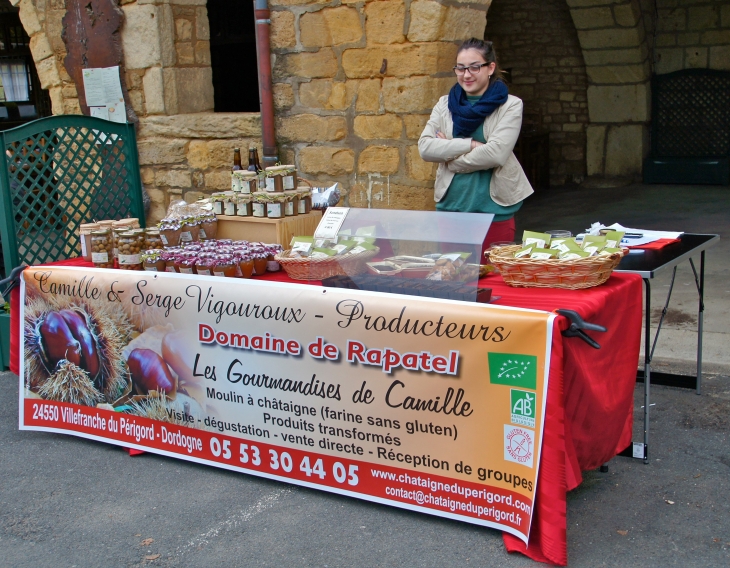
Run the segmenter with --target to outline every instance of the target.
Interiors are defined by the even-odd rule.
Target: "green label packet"
[[[490,383],[530,389],[536,390],[537,378],[537,356],[527,355],[503,353],[493,353],[489,352],[488,357]]]

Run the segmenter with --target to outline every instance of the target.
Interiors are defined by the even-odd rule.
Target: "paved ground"
[[[0,567],[125,567],[147,565],[178,567],[288,566],[307,567],[526,567],[538,565],[519,555],[507,555],[496,531],[413,513],[148,454],[132,458],[116,447],[66,436],[17,431],[17,378],[9,373],[0,374],[0,501]],[[569,566],[574,567],[717,567],[730,565],[730,400],[730,377],[708,378],[704,396],[657,386],[654,391],[652,463],[647,466],[624,457],[612,460],[609,473],[587,472],[583,485],[568,496]]]
[[[506,555],[499,532],[148,454],[132,458],[116,447],[65,436],[17,431],[18,377],[2,372],[0,382],[0,567],[235,566],[282,566],[525,567],[538,565],[519,555]],[[569,189],[536,196],[519,215],[520,229],[585,228],[591,221],[701,232],[720,232],[725,240],[708,254],[707,340],[711,369],[724,374],[706,376],[704,394],[654,386],[650,466],[623,457],[612,460],[609,473],[587,472],[583,485],[568,496],[569,566],[574,567],[717,567],[730,565],[730,380],[730,355],[724,350],[728,336],[730,249],[730,189],[718,188],[633,186],[628,188],[591,190],[594,206]],[[658,350],[659,362],[668,371],[689,367],[694,354],[689,319],[696,303],[686,270],[678,274],[676,313]],[[635,424],[640,421],[641,385],[637,390]],[[655,306],[664,283],[657,279]]]

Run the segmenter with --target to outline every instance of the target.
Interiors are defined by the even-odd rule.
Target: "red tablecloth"
[[[495,296],[501,296],[496,304],[550,311],[562,308],[575,310],[587,321],[608,327],[607,333],[589,332],[603,347],[598,351],[578,338],[563,338],[560,332],[568,327],[567,319],[558,316],[553,332],[550,373],[540,468],[532,527],[528,547],[516,537],[503,533],[505,545],[510,552],[520,552],[535,560],[562,565],[567,564],[566,493],[579,485],[582,480],[581,471],[596,469],[630,444],[632,432],[633,396],[641,337],[642,303],[642,282],[639,276],[627,274],[614,274],[604,285],[586,290],[568,290],[533,288],[514,288],[507,286],[499,276],[489,276],[479,284],[483,287],[491,287]],[[11,370],[17,374],[19,370],[19,295],[17,287],[11,295]],[[284,272],[267,274],[263,279],[291,282]],[[92,266],[82,260],[74,259],[54,264],[72,266]]]

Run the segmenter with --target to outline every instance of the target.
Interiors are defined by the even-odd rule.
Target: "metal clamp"
[[[606,332],[607,328],[603,326],[586,322],[583,319],[576,311],[567,309],[557,309],[555,312],[565,317],[571,322],[570,327],[562,332],[562,335],[566,337],[579,337],[596,349],[600,349],[601,345],[582,330],[589,330],[602,332]]]
[[[18,266],[13,269],[8,277],[0,281],[0,294],[9,302],[9,295],[13,288],[14,288],[20,284],[20,275],[27,266],[21,265],[23,266]]]

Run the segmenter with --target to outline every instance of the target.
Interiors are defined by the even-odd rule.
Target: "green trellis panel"
[[[137,217],[144,228],[143,202],[134,125],[78,115],[63,115],[39,119],[17,128],[0,133],[0,141],[6,157],[0,161],[0,206],[2,214],[1,235],[6,275],[16,266],[38,264],[80,255],[78,225],[96,220]]]

